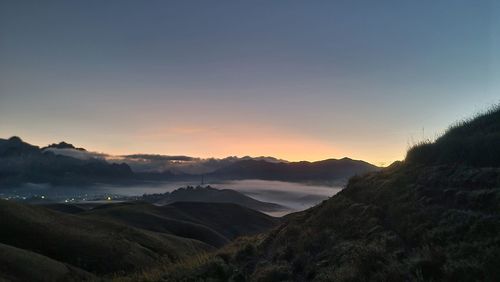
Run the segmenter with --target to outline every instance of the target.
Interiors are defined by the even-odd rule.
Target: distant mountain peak
[[[81,151],[86,151],[86,149],[82,148],[78,148],[76,147],[72,144],[62,141],[58,143],[54,143],[47,146],[41,149],[53,148],[58,149],[73,149]]]
[[[22,143],[23,141],[20,137],[16,136],[13,136],[8,139],[9,142]]]

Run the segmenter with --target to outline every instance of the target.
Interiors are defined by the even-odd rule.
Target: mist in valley
[[[35,199],[50,201],[59,202],[82,202],[89,201],[104,200],[109,197],[112,199],[118,199],[129,197],[137,197],[147,194],[162,194],[167,192],[171,192],[179,188],[189,186],[196,186],[196,183],[186,181],[184,182],[145,182],[127,185],[110,185],[106,184],[83,187],[73,186],[55,186],[35,184],[30,184],[17,188],[3,190],[0,195],[4,198],[8,198],[24,200]],[[335,187],[278,181],[254,180],[234,180],[221,182],[205,184],[217,189],[232,189],[260,201],[275,203],[289,208],[285,211],[269,213],[274,216],[281,216],[289,213],[303,210],[313,206],[334,195],[343,188],[339,186]]]

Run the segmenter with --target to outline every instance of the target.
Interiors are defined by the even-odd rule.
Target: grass
[[[45,206],[56,210],[43,207],[0,200],[0,253],[5,253],[4,265],[0,265],[0,277],[26,277],[23,271],[32,266],[34,275],[46,269],[45,273],[39,277],[55,277],[47,280],[57,280],[61,277],[71,277],[70,273],[76,273],[74,277],[82,277],[77,270],[107,279],[125,279],[129,276],[134,279],[151,280],[173,265],[179,268],[179,263],[188,267],[199,264],[206,259],[206,252],[226,244],[234,238],[267,230],[277,224],[277,219],[237,205],[216,203],[179,203],[161,207],[145,203],[127,203],[103,205],[92,210],[84,211],[53,205]]]
[[[112,205],[105,207],[96,209],[80,214],[85,217],[107,220],[121,223],[139,228],[156,232],[171,234],[181,237],[195,239],[215,247],[220,247],[226,244],[235,238],[239,236],[258,233],[269,229],[273,227],[278,223],[277,219],[253,210],[236,205],[227,203],[180,202],[160,207],[145,203],[130,203],[122,205]]]
[[[0,243],[0,282],[2,278],[8,281],[73,281],[92,280],[96,278],[89,273],[80,269],[75,268],[41,255],[25,250],[6,245]]]
[[[500,166],[500,136],[500,106],[496,105],[489,110],[472,118],[461,121],[452,126],[440,137],[435,140],[435,142],[426,141],[416,145],[407,152],[406,162],[425,164],[462,164],[474,166]]]
[[[0,242],[16,247],[32,251],[51,258],[97,274],[106,274],[118,272],[131,272],[139,270],[159,260],[174,262],[186,256],[209,250],[209,246],[198,241],[187,239],[166,234],[162,234],[139,229],[114,222],[61,213],[34,206],[24,205],[7,201],[0,201],[0,221],[2,225],[0,232]]]

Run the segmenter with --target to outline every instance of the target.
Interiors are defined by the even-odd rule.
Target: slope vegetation
[[[223,203],[181,202],[163,206],[156,206],[145,203],[137,202],[133,203],[113,204],[107,205],[82,213],[82,217],[113,221],[147,230],[174,235],[181,237],[195,239],[215,247],[219,247],[229,242],[238,236],[254,234],[267,230],[277,225],[278,220],[261,213],[235,204]]]
[[[2,279],[9,281],[71,281],[94,280],[95,276],[82,270],[54,260],[36,253],[3,244],[0,243],[0,281],[4,281]]]
[[[213,203],[176,203],[165,206],[156,206],[143,202],[134,202],[102,205],[95,207],[82,207],[74,205],[50,204],[44,206],[28,205],[0,199],[0,279],[23,281],[64,281],[94,279],[98,277],[112,277],[119,274],[136,273],[156,265],[168,265],[182,261],[194,256],[198,256],[222,246],[239,236],[254,234],[268,230],[278,224],[278,220],[256,211],[233,204]]]
[[[211,249],[211,247],[198,241],[178,237],[166,234],[155,233],[108,221],[104,221],[52,211],[41,207],[26,205],[0,200],[0,221],[2,225],[0,232],[0,243],[31,251],[58,261],[92,272],[102,274],[111,273],[124,270],[131,271],[142,268],[159,260],[167,262],[175,262],[183,257]]]

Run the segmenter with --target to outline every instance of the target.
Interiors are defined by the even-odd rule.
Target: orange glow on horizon
[[[403,142],[382,142],[375,144],[368,140],[360,142],[338,142],[338,143],[294,132],[279,130],[270,127],[250,125],[232,126],[226,125],[222,128],[203,126],[178,125],[174,127],[161,129],[142,129],[133,133],[128,132],[96,135],[81,133],[73,134],[66,132],[56,136],[52,134],[33,136],[20,132],[19,136],[27,142],[35,145],[42,146],[63,141],[85,148],[90,151],[117,156],[122,155],[137,154],[183,155],[202,158],[223,158],[231,156],[243,157],[248,156],[254,157],[267,156],[290,161],[318,161],[332,158],[339,159],[344,157],[366,161],[378,166],[389,166],[393,161],[403,159],[406,149]]]
[[[246,156],[256,157],[268,156],[290,161],[316,161],[334,158],[338,159],[347,157],[366,161],[379,166],[386,166],[395,161],[404,157],[404,147],[400,148],[401,153],[390,152],[396,147],[389,145],[373,152],[368,148],[360,149],[359,145],[349,147],[288,132],[281,132],[272,129],[247,125],[223,131],[212,128],[180,127],[158,131],[149,131],[136,135],[133,142],[119,144],[113,143],[108,146],[100,146],[99,151],[114,155],[122,155],[140,153],[170,155],[184,155],[202,158],[223,158],[231,156],[241,157]]]

